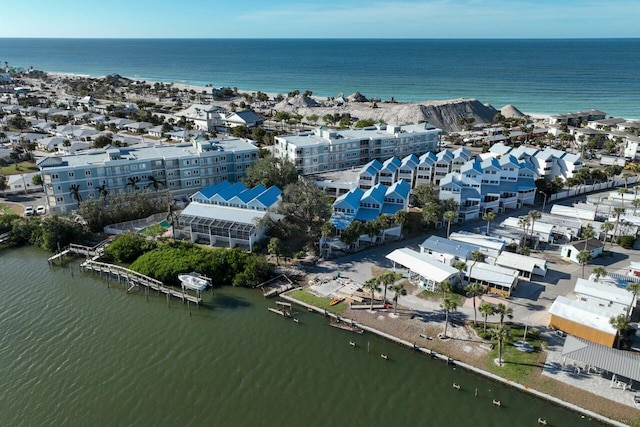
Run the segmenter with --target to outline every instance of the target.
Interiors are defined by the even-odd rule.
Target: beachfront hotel
[[[381,124],[371,128],[337,130],[324,127],[319,127],[310,132],[293,135],[276,136],[273,151],[275,157],[290,159],[294,164],[302,175],[354,168],[358,168],[373,160],[378,160],[382,161],[395,156],[404,157],[410,154],[422,154],[428,152],[436,152],[442,136],[442,130],[428,123],[423,124],[396,126]]]
[[[258,149],[250,140],[234,138],[215,140],[196,140],[191,143],[151,145],[144,144],[128,147],[109,147],[102,149],[90,150],[81,154],[45,157],[38,163],[41,173],[48,206],[50,214],[66,214],[78,208],[80,201],[87,200],[97,200],[106,194],[115,194],[147,189],[152,190],[169,190],[175,198],[186,198],[201,188],[227,180],[233,182],[246,175],[246,168],[258,160]]]

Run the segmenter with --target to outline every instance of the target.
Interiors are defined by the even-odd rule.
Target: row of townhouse
[[[350,223],[356,220],[364,222],[372,220],[375,221],[380,216],[384,214],[392,216],[399,211],[408,209],[410,187],[408,182],[401,180],[389,186],[379,183],[372,187],[366,190],[355,188],[337,198],[333,204],[332,209],[332,215],[330,220],[339,231],[348,227]]]
[[[289,159],[303,175],[352,168],[358,168],[373,160],[383,160],[396,156],[401,157],[417,153],[436,152],[441,141],[442,130],[427,123],[421,124],[397,126],[381,124],[371,128],[359,129],[336,130],[323,127],[318,127],[311,132],[294,135],[276,136],[273,151],[274,157]]]
[[[503,156],[508,154],[515,157],[518,161],[525,160],[533,167],[537,178],[543,178],[550,180],[556,177],[560,177],[565,180],[574,176],[577,171],[585,166],[582,160],[580,153],[571,153],[551,148],[546,148],[542,150],[530,147],[520,146],[516,148],[502,144],[496,144],[490,148],[489,153],[482,156],[489,157],[494,157]]]
[[[440,184],[441,179],[451,172],[459,172],[462,168],[473,156],[466,148],[462,147],[454,151],[444,150],[436,154],[428,152],[418,157],[414,154],[410,154],[403,158],[393,157],[386,160],[382,163],[377,160],[372,160],[361,168],[358,178],[358,186],[365,190],[379,183],[389,186],[400,179],[409,183],[412,189],[421,184]]]
[[[517,160],[514,156],[506,155],[499,158],[475,159],[469,161],[462,166],[459,172],[450,172],[439,182],[440,188],[439,198],[443,200],[452,199],[459,204],[458,221],[464,221],[480,217],[484,212],[502,212],[506,209],[515,209],[534,202],[536,190],[535,181],[536,175],[530,163],[524,160]]]
[[[250,140],[230,138],[225,139],[166,145],[127,147],[90,150],[77,155],[45,157],[38,162],[42,177],[49,211],[53,214],[65,214],[77,208],[81,200],[96,199],[109,193],[114,194],[148,189],[153,190],[169,190],[175,198],[186,198],[202,187],[226,180],[234,182],[246,174],[246,168],[258,160],[258,149]]]

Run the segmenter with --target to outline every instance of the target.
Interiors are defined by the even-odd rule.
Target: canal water
[[[256,291],[225,287],[205,296],[207,306],[189,310],[181,302],[152,294],[147,298],[142,292],[127,294],[123,287],[80,271],[76,262],[72,270],[48,267],[46,253],[30,248],[0,250],[0,421],[2,425],[59,425],[82,426],[112,425],[319,426],[365,426],[414,425],[443,426],[535,426],[539,417],[545,418],[549,425],[597,425],[581,416],[526,394],[367,334],[358,336],[328,327],[326,318],[301,311],[298,324],[268,312],[266,308],[275,304]],[[501,408],[492,404],[493,399],[501,401]],[[382,352],[390,357],[385,361],[379,357]],[[460,391],[451,387],[454,382],[461,386]]]

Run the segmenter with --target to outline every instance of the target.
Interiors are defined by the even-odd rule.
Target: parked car
[[[46,213],[46,210],[44,206],[42,205],[38,205],[35,210],[35,212],[37,215],[41,215]]]
[[[34,210],[33,206],[26,206],[24,211],[24,215],[26,216],[30,216],[34,214]]]

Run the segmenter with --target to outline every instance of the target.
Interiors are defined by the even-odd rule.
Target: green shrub
[[[122,263],[129,263],[134,261],[144,253],[155,249],[156,245],[153,241],[149,240],[131,231],[119,235],[105,250],[105,253],[116,261]]]
[[[635,237],[630,235],[626,235],[621,237],[618,239],[618,244],[622,247],[626,249],[633,249],[635,241]]]

